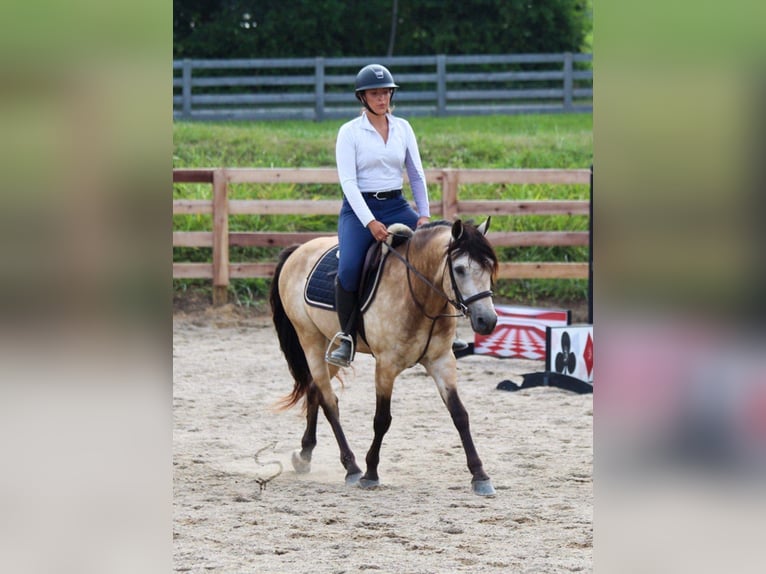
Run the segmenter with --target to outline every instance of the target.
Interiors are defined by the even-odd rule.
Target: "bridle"
[[[464,298],[458,287],[454,273],[454,268],[452,262],[452,258],[448,255],[448,267],[453,291],[455,294],[455,300],[449,300],[450,303],[460,309],[463,315],[469,314],[468,305],[478,300],[493,296],[493,290],[488,290],[482,291],[468,297],[469,298]]]
[[[422,352],[414,364],[420,363],[429,348],[437,320],[441,318],[454,317],[463,317],[470,313],[468,305],[476,301],[493,295],[492,290],[486,290],[464,298],[458,287],[454,274],[452,259],[448,250],[446,267],[449,271],[452,288],[455,295],[454,299],[449,297],[442,289],[438,287],[413,266],[409,260],[409,253],[411,242],[407,241],[406,256],[402,255],[389,246],[389,252],[395,255],[407,268],[407,281],[411,297],[423,315],[432,321],[427,340]],[[433,291],[442,297],[445,301],[442,309],[446,308],[449,303],[459,312],[455,314],[441,313],[434,315],[428,314],[423,303],[418,300],[414,293],[410,271],[413,274]]]
[[[449,272],[452,289],[455,297],[451,299],[442,289],[438,287],[413,266],[409,260],[409,252],[411,243],[407,241],[406,256],[403,256],[392,248],[388,250],[397,257],[407,268],[407,279],[411,297],[421,311],[425,316],[433,321],[443,317],[463,317],[470,313],[468,305],[478,300],[493,296],[493,290],[485,290],[465,298],[462,294],[457,284],[455,277],[452,259],[448,252],[446,268]],[[458,312],[457,314],[446,314],[442,313],[434,316],[429,315],[426,311],[424,306],[416,297],[413,289],[410,271],[413,274],[433,291],[443,298],[445,302],[444,308],[447,304],[451,304]]]

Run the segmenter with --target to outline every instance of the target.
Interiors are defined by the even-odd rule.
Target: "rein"
[[[448,264],[453,284],[453,288],[457,295],[456,299],[452,299],[441,289],[436,286],[410,263],[409,258],[410,243],[408,241],[406,252],[406,258],[393,249],[389,249],[408,269],[407,275],[408,285],[411,297],[423,314],[425,316],[434,321],[443,317],[464,317],[467,311],[467,306],[461,301],[462,297],[456,287],[452,271],[451,260]],[[457,314],[441,314],[434,316],[429,315],[426,311],[423,305],[415,296],[412,286],[410,271],[433,291],[439,295],[460,312]],[[469,299],[475,300],[473,296]]]

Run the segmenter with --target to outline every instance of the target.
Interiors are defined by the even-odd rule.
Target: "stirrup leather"
[[[336,366],[343,367],[348,367],[353,359],[355,353],[355,349],[353,337],[351,335],[341,332],[339,332],[334,335],[327,348],[325,355],[325,361]],[[332,357],[332,352],[340,348],[341,342],[347,342],[350,344],[351,350],[350,356],[348,361]]]

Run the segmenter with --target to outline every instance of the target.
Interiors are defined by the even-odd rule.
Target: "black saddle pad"
[[[308,276],[304,292],[304,299],[308,305],[331,310],[335,310],[335,280],[338,268],[338,255],[339,245],[334,245],[321,256]],[[362,313],[367,309],[373,300],[387,254],[381,255],[382,251],[378,243],[372,245],[368,251],[362,273],[360,307]]]
[[[306,303],[312,306],[333,310],[335,309],[335,288],[334,286],[338,268],[338,254],[339,246],[335,245],[323,254],[317,262],[308,277],[304,292],[304,296]]]

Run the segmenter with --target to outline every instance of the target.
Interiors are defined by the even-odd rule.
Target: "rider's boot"
[[[348,367],[353,359],[356,340],[356,330],[359,311],[356,291],[346,291],[336,278],[335,287],[335,302],[341,329],[334,337],[324,358],[329,363],[341,367]],[[330,353],[329,349],[339,341],[339,346]]]
[[[459,337],[455,336],[452,343],[452,348],[453,352],[463,351],[468,348],[468,343]]]

